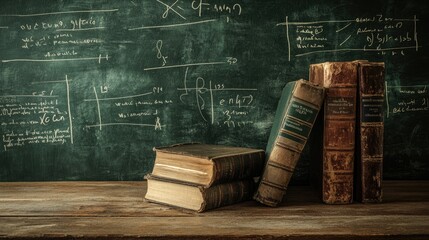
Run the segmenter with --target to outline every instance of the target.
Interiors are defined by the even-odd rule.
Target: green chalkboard
[[[97,0],[59,0],[45,1],[3,0],[0,12],[0,157],[0,181],[89,180],[141,180],[152,168],[154,158],[153,147],[189,141],[265,148],[282,88],[287,82],[308,77],[308,65],[317,62],[363,59],[386,62],[385,178],[429,178],[429,129],[428,88],[429,83],[428,50],[429,5],[423,1],[368,0],[360,1],[307,1],[271,0],[267,1],[229,0],[123,0],[119,1]],[[298,182],[308,177],[308,158],[305,154],[294,177]]]

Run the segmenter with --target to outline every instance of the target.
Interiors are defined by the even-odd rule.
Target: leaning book
[[[256,193],[254,199],[265,205],[275,207],[282,201],[298,161],[304,148],[324,99],[324,88],[315,85],[305,80],[301,80],[290,82],[284,88],[278,105],[266,150],[266,156],[267,160],[264,172],[261,179]]]
[[[154,148],[156,155],[154,166],[152,173],[153,176],[174,180],[177,180],[206,187],[221,183],[260,176],[265,162],[265,153],[263,149],[258,149],[220,145],[195,143],[185,143],[162,147],[158,147]]]
[[[250,200],[254,191],[254,184],[253,179],[238,180],[225,183],[218,184],[207,188],[203,186],[180,181],[162,178],[151,175],[146,177],[148,185],[145,200],[151,202],[165,205],[181,209],[191,210],[192,211],[201,212],[244,201]]]

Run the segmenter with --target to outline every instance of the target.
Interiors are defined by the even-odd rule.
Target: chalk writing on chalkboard
[[[407,50],[411,50],[418,51],[420,46],[418,41],[417,26],[418,20],[416,14],[412,18],[404,19],[398,19],[384,16],[382,13],[375,16],[367,17],[358,17],[354,19],[305,22],[292,22],[288,20],[288,16],[286,16],[285,22],[279,23],[276,26],[285,26],[287,38],[288,52],[288,59],[291,60],[291,56],[300,57],[308,55],[322,53],[345,52],[355,51],[362,52],[375,52],[382,55],[389,54],[394,55],[405,55]]]
[[[89,47],[100,46],[106,41],[97,34],[90,33],[105,30],[104,22],[106,15],[118,11],[118,9],[107,9],[105,10],[88,10],[74,11],[52,12],[28,14],[10,14],[2,15],[2,17],[17,18],[21,20],[18,29],[20,36],[20,56],[12,59],[2,59],[2,63],[23,62],[59,62],[82,61],[98,61],[99,64],[103,60],[109,60],[110,56],[106,53],[101,53],[97,51],[91,51]],[[78,17],[79,14],[93,14],[93,16],[87,17]],[[36,55],[33,50],[37,50]]]
[[[100,64],[113,59],[105,47],[107,42],[102,31],[108,31],[107,18],[121,9],[113,8],[111,9],[101,9],[49,12],[22,14],[5,14],[0,16],[4,17],[24,19],[16,26],[19,37],[19,44],[14,54],[15,58],[1,59],[2,63],[13,63],[94,62]],[[237,63],[238,59],[233,57],[224,57],[224,60],[187,63],[170,63],[167,53],[163,48],[166,44],[164,39],[158,39],[155,44],[156,58],[160,60],[160,66],[145,67],[143,71],[150,71],[186,68],[183,87],[177,89],[181,103],[192,103],[193,99],[200,115],[204,121],[215,124],[215,107],[222,109],[223,120],[216,121],[217,124],[232,127],[253,123],[252,121],[238,121],[234,119],[249,115],[249,110],[237,110],[228,108],[250,109],[251,105],[255,103],[253,94],[237,94],[243,91],[256,91],[258,89],[226,87],[224,83],[214,83],[210,80],[207,84],[203,77],[198,77],[194,80],[186,78],[187,73],[190,67],[195,67],[221,65],[232,65]],[[85,128],[96,128],[100,130],[108,126],[128,126],[149,127],[155,130],[161,130],[166,127],[160,114],[165,106],[177,104],[178,100],[160,95],[164,91],[169,91],[168,86],[158,85],[143,93],[132,93],[119,96],[115,95],[115,90],[106,86],[94,86],[87,90],[93,93],[93,98],[87,98],[82,101],[96,105],[96,117],[93,124],[87,123]],[[58,112],[51,117],[45,113],[46,107],[40,111],[32,113],[41,120],[20,121],[19,128],[15,128],[11,134],[6,133],[4,137],[5,149],[28,144],[51,143],[74,143],[73,117],[70,108],[70,80],[66,74],[65,80],[55,81],[40,81],[36,84],[50,83],[65,83],[66,89],[66,98],[62,101],[57,99],[51,103],[52,112]],[[196,21],[188,21],[183,13],[184,9],[177,1],[172,4],[157,0],[164,11],[159,17],[166,19],[173,15],[180,18],[183,22],[165,25],[157,25],[128,28],[129,31],[183,27],[211,23],[219,20],[218,17]],[[225,4],[210,4],[203,1],[194,1],[186,7],[197,13],[199,18],[204,17],[208,13],[215,13],[226,17],[226,22],[230,22],[232,17],[241,15],[243,9],[239,3]],[[42,104],[42,102],[24,102],[15,99],[16,104],[2,105],[3,115],[19,115],[15,107],[28,104]],[[42,125],[43,129],[56,127],[51,125],[59,122],[68,123],[66,130],[62,129],[39,131],[30,131],[22,126],[32,123]],[[31,138],[24,139],[12,137],[26,135],[21,132],[33,133],[32,138],[37,132],[48,133],[55,133],[51,140],[35,141]],[[222,95],[218,99],[214,96],[216,92],[235,92],[229,96]],[[2,120],[2,125],[16,125],[17,118],[10,121]],[[3,95],[3,99],[22,97],[17,95],[13,96]],[[69,134],[58,138],[57,132],[66,132]],[[209,117],[204,115],[205,108],[210,109]],[[191,93],[194,97],[190,100],[185,97]],[[119,42],[133,43],[133,41],[123,40]],[[108,121],[105,112],[112,118]],[[10,26],[2,26],[3,30]],[[68,109],[60,109],[65,105]],[[190,83],[194,87],[187,87]],[[20,112],[21,116],[27,112]],[[61,96],[48,96],[58,98]],[[80,100],[74,99],[75,103]]]
[[[242,8],[241,4],[237,3],[221,4],[213,4],[206,2],[202,0],[185,3],[176,1],[173,3],[166,3],[160,0],[156,0],[165,10],[161,15],[161,19],[165,19],[172,15],[173,15],[181,20],[181,22],[171,24],[157,25],[153,25],[136,27],[132,27],[127,30],[132,31],[150,29],[160,29],[180,27],[196,25],[204,24],[213,22],[218,21],[219,17],[214,18],[195,21],[189,21],[187,17],[183,13],[187,9],[191,9],[192,11],[197,12],[199,18],[204,17],[206,14],[215,13],[219,14],[219,16],[224,15],[226,16],[226,22],[228,23],[231,21],[231,17],[238,16],[242,15]]]
[[[73,129],[72,118],[70,108],[69,84],[66,76],[66,80],[61,80],[49,82],[36,82],[33,84],[43,85],[41,89],[47,89],[49,90],[34,90],[28,94],[4,95],[0,96],[0,124],[3,129],[8,129],[2,134],[3,142],[3,149],[6,151],[12,148],[26,145],[43,144],[64,144],[68,142],[73,144]],[[65,83],[64,91],[57,95],[55,91],[45,86],[53,83],[57,84],[63,82]]]
[[[149,109],[148,106],[160,106],[174,103],[169,99],[148,99],[144,97],[158,94],[163,91],[163,87],[153,87],[150,91],[143,93],[131,95],[112,97],[99,97],[100,94],[106,94],[110,91],[105,87],[100,87],[100,90],[93,86],[94,98],[92,99],[86,99],[83,101],[91,102],[95,102],[97,109],[98,124],[89,125],[85,126],[88,128],[97,127],[102,131],[103,126],[132,126],[151,127],[155,130],[160,130],[164,127],[161,123],[160,118],[158,115],[159,111],[158,108],[153,109]],[[125,122],[103,122],[102,111],[102,106],[120,109],[107,111],[116,113],[118,119],[129,120]],[[146,118],[152,118],[154,122],[152,123],[142,123],[132,122],[132,120],[137,118],[140,122],[143,117]],[[102,104],[106,102],[109,104]],[[126,109],[130,107],[132,109]]]
[[[249,115],[250,108],[254,107],[254,95],[250,92],[257,91],[257,89],[247,88],[230,88],[225,83],[213,84],[210,80],[207,85],[205,79],[201,77],[197,77],[194,82],[189,83],[187,78],[188,66],[185,72],[185,76],[183,82],[183,87],[177,89],[180,93],[180,102],[185,103],[186,98],[193,98],[195,102],[201,117],[205,121],[214,124],[216,118],[214,110],[215,106],[226,108],[222,112],[226,120],[222,123],[231,127],[240,126],[246,124],[243,122],[237,122],[233,120],[233,116],[244,115]],[[222,97],[216,101],[214,95],[218,92],[232,92],[232,94],[226,97]],[[210,109],[210,119],[204,115],[203,110],[208,106]],[[208,94],[211,97],[207,105],[204,95]],[[228,109],[228,107],[234,108],[234,110]],[[240,110],[235,110],[236,107]]]
[[[386,81],[386,93],[387,107],[386,112],[388,118],[399,115],[408,113],[429,112],[429,94],[428,90],[429,86],[427,85],[400,86],[388,86]]]

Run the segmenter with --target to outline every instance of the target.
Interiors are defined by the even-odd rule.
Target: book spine
[[[257,177],[261,175],[264,164],[265,155],[264,151],[256,151],[251,153],[235,155],[227,156],[215,159],[213,159],[214,167],[214,176],[212,181],[208,186],[220,183],[254,177]]]
[[[326,96],[324,106],[323,147],[323,151],[322,196],[323,202],[330,204],[344,204],[353,202],[353,179],[354,165],[355,143],[356,111],[357,85],[357,62],[328,62],[318,66],[323,69],[323,74],[317,73],[314,77],[310,77],[310,80],[318,83],[322,83],[326,88]]]
[[[203,212],[208,210],[217,208],[248,200],[250,200],[255,188],[255,184],[253,179],[244,179],[246,180],[235,181],[222,184],[215,185],[207,188],[200,186],[200,190],[203,195],[204,202],[198,212]]]
[[[267,146],[267,162],[254,199],[266,205],[275,207],[281,202],[286,191],[291,178],[302,151],[305,145],[323,101],[324,95],[324,88],[316,86],[304,80],[300,80],[296,82],[292,92],[283,92],[283,95],[287,94],[292,95],[285,105],[286,106],[279,105],[277,111],[281,111],[285,108],[280,127],[277,132],[271,133],[276,138],[272,146]]]
[[[359,66],[359,112],[360,117],[358,122],[359,126],[358,142],[359,148],[356,156],[356,160],[358,172],[357,177],[357,188],[356,197],[358,201],[365,202],[382,202],[382,175],[383,153],[384,114],[383,110],[384,98],[384,63],[366,63]]]

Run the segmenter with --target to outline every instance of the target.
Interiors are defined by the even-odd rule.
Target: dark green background
[[[399,86],[410,86],[404,89],[423,90],[429,85],[428,52],[429,4],[424,1],[357,1],[273,1],[206,1],[200,18],[198,9],[192,9],[201,1],[161,1],[173,7],[162,17],[167,8],[158,1],[94,1],[75,0],[71,1],[10,1],[1,1],[0,26],[9,26],[0,30],[0,60],[27,58],[41,59],[47,51],[73,49],[85,57],[109,56],[108,60],[52,62],[0,62],[0,95],[23,95],[38,91],[53,91],[58,97],[60,110],[67,110],[65,83],[41,84],[36,82],[70,79],[70,111],[73,118],[73,145],[69,140],[64,144],[28,144],[8,149],[0,148],[0,181],[97,180],[140,180],[151,170],[154,159],[152,147],[190,141],[265,148],[282,88],[287,82],[303,78],[308,80],[308,65],[317,62],[363,59],[386,62],[387,102],[386,110],[402,101],[427,101],[428,93],[413,95],[401,94]],[[374,51],[359,51],[351,49],[367,44],[367,38],[356,37],[356,21],[343,31],[339,31],[347,22],[321,23],[329,40],[325,43],[327,49],[338,49],[347,36],[353,36],[344,46],[350,44],[349,51],[325,52],[296,56],[307,51],[296,47],[297,27],[291,24],[286,32],[285,21],[292,22],[337,21],[380,16],[384,18],[411,19],[416,15],[416,30],[418,43],[411,41],[409,45],[417,44],[419,49],[405,49],[403,57],[400,50]],[[429,115],[427,109],[421,111],[401,113],[385,112],[384,177],[390,179],[429,179]],[[104,26],[104,30],[72,32],[73,39],[95,38],[102,39],[103,43],[83,45],[34,47],[28,50],[21,49],[22,39],[31,35],[35,37],[55,36],[55,30],[22,31],[20,27],[36,22],[53,22],[61,20],[69,26],[72,19],[95,18],[98,26]],[[94,97],[94,88],[101,99],[152,93],[144,96],[115,101],[100,101],[100,113],[104,123],[123,123],[154,124],[158,116],[163,128],[135,126],[118,126],[86,127],[98,123],[98,110]],[[66,121],[46,126],[37,125],[30,127],[0,125],[0,134],[36,129],[68,128]],[[148,71],[144,69],[162,66],[156,45],[159,39],[163,42],[161,53],[167,57],[167,66],[199,63],[218,62],[222,64],[181,67]],[[308,177],[308,146],[293,178],[295,182],[305,182]],[[113,102],[124,102],[128,100],[153,101],[166,101],[170,103],[117,108]],[[92,10],[117,9],[117,11],[101,13],[73,13],[37,16],[15,16],[22,14]],[[207,21],[211,22],[173,28],[130,30],[138,27]],[[387,34],[410,33],[413,40],[413,22],[404,20],[401,30],[387,30]],[[123,119],[118,117],[120,113],[148,111],[156,115]],[[34,101],[23,98],[1,97],[0,104]],[[219,7],[233,7],[236,3],[242,7],[240,15],[237,7],[220,11]],[[229,122],[227,115],[235,110],[239,112]],[[0,115],[0,122],[8,121],[9,117]],[[103,85],[109,90],[105,93],[100,92]],[[224,88],[243,90],[215,91]],[[387,43],[384,47],[394,47],[395,43]],[[374,23],[367,23],[366,27],[371,28]],[[409,46],[404,43],[397,43],[401,46]],[[288,49],[288,37],[291,43]],[[156,91],[159,86],[163,91]]]

